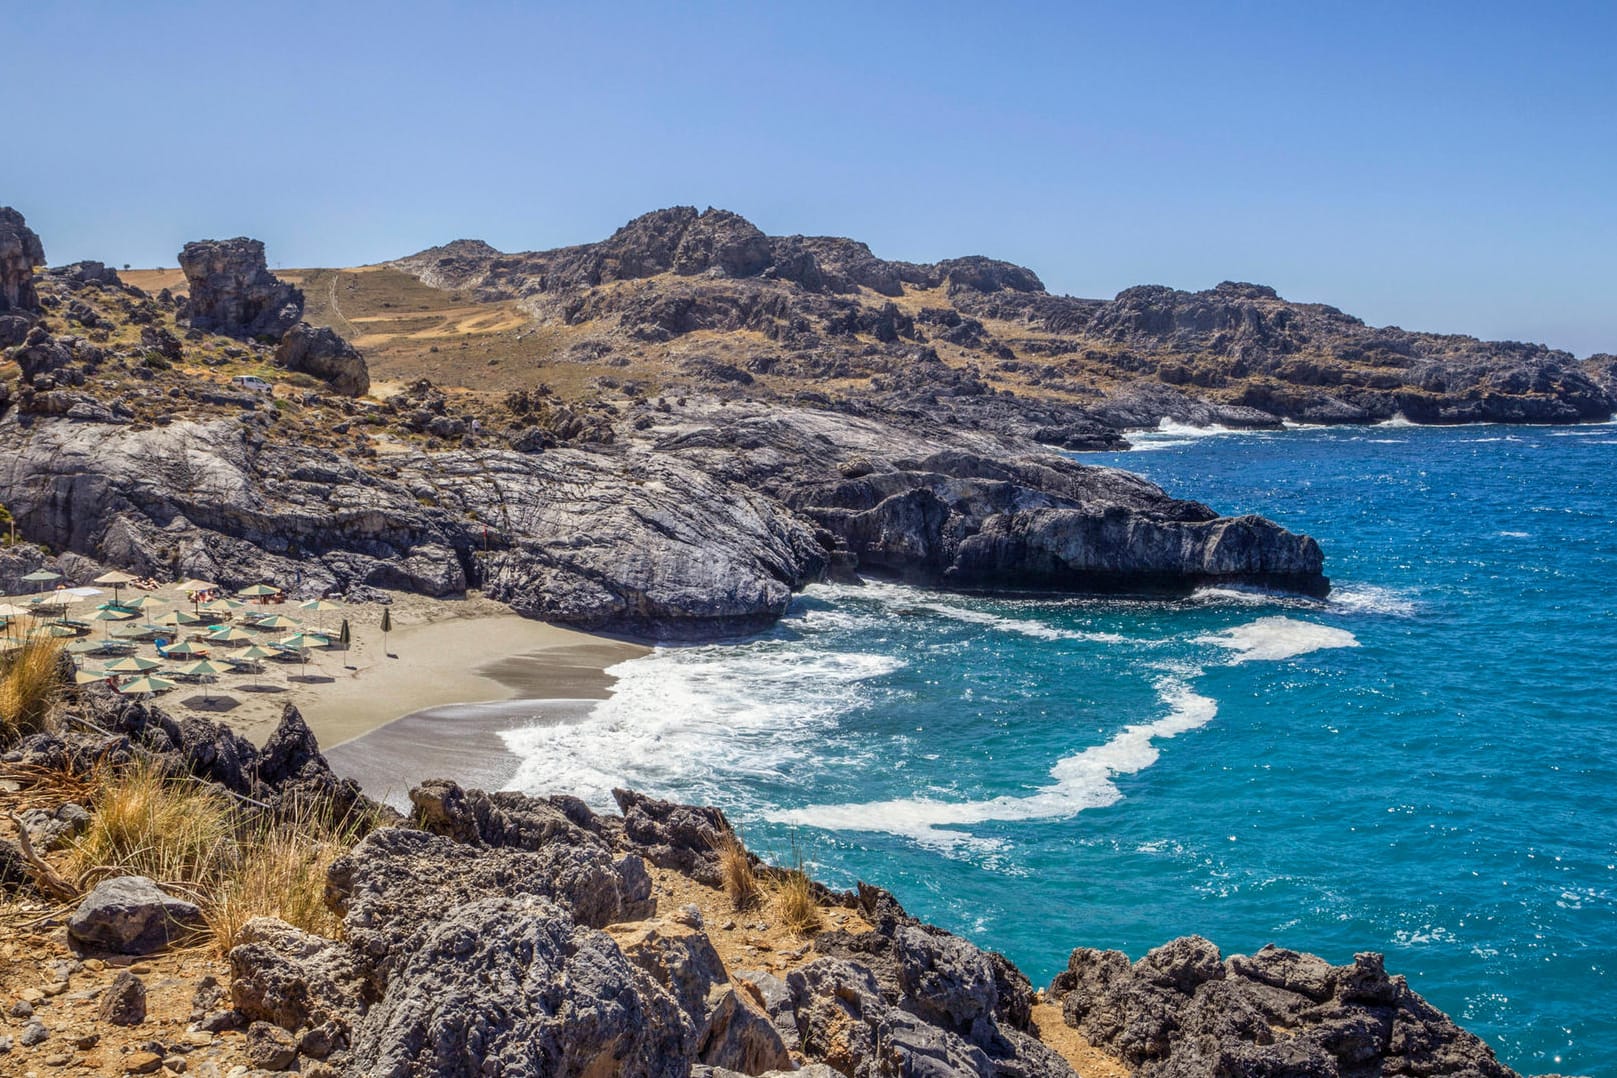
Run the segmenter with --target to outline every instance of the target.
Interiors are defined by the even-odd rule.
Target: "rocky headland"
[[[146,294],[103,267],[84,264],[39,276],[39,309],[22,342],[8,353],[18,372],[0,395],[0,442],[11,452],[0,474],[0,495],[23,539],[130,572],[204,577],[229,586],[293,579],[309,594],[394,587],[440,597],[476,588],[534,618],[651,638],[705,638],[762,628],[784,613],[793,591],[810,582],[871,574],[959,589],[1182,595],[1207,584],[1245,585],[1321,595],[1328,587],[1318,544],[1259,517],[1228,518],[1121,471],[1079,464],[1013,432],[957,424],[955,413],[825,408],[806,402],[715,397],[564,401],[541,386],[490,399],[419,381],[375,401],[356,400],[371,384],[365,356],[330,328],[303,323],[304,293],[267,273],[262,244],[241,239],[188,244],[180,256],[190,294]],[[680,273],[712,259],[745,269],[729,242],[685,237],[671,255]],[[284,386],[270,395],[241,382],[248,372]]]
[[[723,813],[617,790],[618,814],[599,814],[575,798],[482,793],[436,779],[412,788],[409,820],[371,802],[332,772],[294,708],[261,750],[213,722],[124,700],[71,700],[68,721],[5,746],[0,761],[13,830],[0,844],[0,889],[25,912],[47,897],[60,909],[28,924],[33,956],[0,972],[0,988],[17,996],[0,1049],[21,1065],[75,1063],[93,1073],[222,1073],[233,1066],[316,1075],[683,1075],[1012,1076],[1465,1076],[1508,1078],[1493,1053],[1363,953],[1343,967],[1277,947],[1226,959],[1204,938],[1178,939],[1138,959],[1079,947],[1053,985],[1040,991],[1007,959],[914,918],[878,886],[836,893],[799,876],[813,918],[784,927],[765,902],[738,901],[726,858],[741,848]],[[173,782],[225,790],[268,819],[348,821],[346,846],[324,872],[322,901],[336,927],[325,935],[262,915],[213,943],[224,962],[164,962],[207,921],[197,905],[141,876],[102,872],[75,884],[56,871],[50,850],[69,848],[111,802],[106,774],[138,765],[162,768]],[[88,806],[63,801],[61,789],[93,768],[103,777]],[[740,850],[762,893],[794,876]]]

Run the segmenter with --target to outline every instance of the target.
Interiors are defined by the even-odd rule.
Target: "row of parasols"
[[[176,682],[152,673],[160,669],[173,676],[205,682],[225,673],[259,672],[264,659],[279,658],[307,663],[308,651],[347,643],[348,627],[345,620],[337,641],[323,631],[323,615],[339,606],[319,598],[299,604],[300,608],[321,615],[320,631],[307,631],[298,620],[275,613],[240,613],[248,604],[241,600],[277,601],[283,589],[264,583],[236,590],[234,599],[224,595],[216,583],[192,579],[174,586],[191,602],[192,611],[177,609],[158,616],[154,610],[166,603],[152,594],[124,601],[120,591],[137,580],[124,572],[108,572],[93,582],[114,589],[114,597],[83,619],[68,617],[67,608],[103,593],[93,588],[58,589],[35,596],[22,605],[0,604],[0,620],[13,647],[32,637],[79,637],[93,632],[91,622],[103,623],[103,639],[82,639],[66,648],[77,656],[122,655],[97,670],[81,669],[76,676],[81,684],[105,682],[118,692],[131,695],[164,692],[177,687]],[[184,664],[165,669],[162,662],[133,655],[134,640],[151,639],[161,659]],[[22,578],[25,582],[42,584],[61,579],[59,574],[41,569]],[[207,627],[192,639],[168,640],[163,636],[194,625]],[[144,614],[146,622],[127,625],[113,637],[112,625],[134,622]],[[26,633],[18,633],[24,616],[36,622]],[[276,640],[259,634],[298,630]],[[222,666],[210,657],[218,648],[231,648],[219,656]],[[384,612],[383,632],[392,628]],[[239,616],[241,625],[227,624]]]

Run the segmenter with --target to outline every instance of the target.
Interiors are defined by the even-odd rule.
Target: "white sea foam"
[[[508,787],[532,794],[569,792],[600,808],[612,807],[611,789],[624,786],[701,801],[721,800],[734,780],[769,778],[815,756],[837,716],[865,701],[867,682],[904,666],[895,656],[811,650],[789,641],[763,641],[742,650],[722,647],[667,649],[614,666],[609,672],[617,678],[614,695],[596,706],[584,721],[559,725],[538,725],[502,733],[508,749],[523,761]]]
[[[1398,412],[1393,417],[1372,425],[1378,428],[1405,428],[1414,427],[1418,425],[1407,418],[1402,412]]]
[[[1123,643],[1127,638],[1114,633],[1061,628],[1038,620],[1012,617],[963,605],[955,597],[929,590],[904,585],[873,583],[860,586],[826,585],[807,589],[806,594],[834,601],[851,599],[879,603],[890,613],[910,614],[922,613],[1042,640],[1066,640]],[[807,618],[823,617],[827,624],[855,624],[839,620],[849,616],[844,610],[812,611]],[[864,614],[865,618],[872,620],[880,615]]]
[[[1137,773],[1153,765],[1160,755],[1157,743],[1209,723],[1217,713],[1216,701],[1196,693],[1179,678],[1164,678],[1156,687],[1169,713],[1153,722],[1128,726],[1106,742],[1058,760],[1049,773],[1054,781],[1024,796],[1005,795],[985,800],[954,802],[925,797],[814,806],[770,812],[768,818],[777,822],[835,830],[891,833],[945,851],[962,846],[990,849],[998,843],[955,829],[988,822],[1071,818],[1084,810],[1113,804],[1123,796],[1113,781],[1117,776]]]
[[[1414,616],[1418,603],[1405,592],[1396,589],[1370,584],[1348,584],[1334,587],[1329,597],[1328,605],[1332,610],[1344,613],[1387,615],[1405,617]]]
[[[1345,630],[1282,616],[1269,616],[1216,633],[1197,637],[1195,642],[1218,645],[1235,653],[1230,662],[1234,664],[1256,661],[1278,661],[1325,649],[1359,647],[1359,642],[1353,634]]]

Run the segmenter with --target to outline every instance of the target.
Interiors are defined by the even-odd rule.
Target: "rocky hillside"
[[[600,370],[597,379],[646,381],[652,393],[700,387],[738,395],[811,400],[836,407],[899,413],[921,409],[954,422],[1076,448],[1108,445],[1107,430],[1155,425],[1160,419],[1263,427],[1287,420],[1311,423],[1369,423],[1400,415],[1420,424],[1489,421],[1567,423],[1612,415],[1612,356],[1576,357],[1539,345],[1373,327],[1331,306],[1288,302],[1265,286],[1228,282],[1195,294],[1153,285],[1127,289],[1110,301],[1051,295],[1030,269],[976,256],[923,265],[879,259],[862,242],[834,237],[770,237],[733,212],[677,207],[638,217],[602,242],[550,251],[504,254],[479,241],[458,241],[392,263],[430,286],[493,304],[517,302],[533,316],[531,331],[549,330],[551,349],[529,360],[546,370],[582,363]]]
[[[368,802],[331,772],[294,708],[262,751],[200,716],[178,718],[122,698],[72,702],[76,723],[0,746],[7,801],[18,829],[0,840],[0,915],[26,925],[28,960],[0,968],[0,989],[20,997],[3,1020],[0,1054],[20,1071],[40,1064],[98,1073],[219,1073],[236,1062],[259,1071],[379,1078],[582,1075],[671,1078],[802,1074],[807,1078],[1157,1078],[1238,1074],[1511,1078],[1487,1046],[1421,999],[1369,953],[1344,966],[1273,947],[1227,960],[1204,938],[1177,939],[1131,963],[1125,955],[1079,948],[1049,989],[1039,990],[1007,959],[908,915],[891,894],[871,885],[840,894],[747,854],[722,812],[616,791],[620,814],[600,815],[573,798],[484,793],[433,780],[414,787],[410,821]],[[165,961],[205,919],[197,905],[141,876],[104,871],[72,881],[50,854],[94,833],[117,777],[135,763],[244,798],[267,818],[364,820],[361,836],[324,871],[323,902],[341,926],[327,935],[258,915],[216,943],[228,963]],[[89,804],[63,803],[59,792],[90,767],[102,769]],[[39,988],[16,978],[24,969],[41,978]],[[62,907],[37,916],[41,898]]]
[[[959,422],[950,409],[868,409],[712,395],[652,397],[641,391],[568,399],[541,387],[498,395],[418,382],[368,400],[369,360],[331,328],[299,321],[306,295],[267,272],[262,244],[243,239],[189,243],[180,255],[189,291],[147,293],[96,262],[26,274],[38,305],[22,314],[0,379],[0,496],[24,539],[128,571],[205,577],[230,586],[300,579],[307,594],[389,587],[447,596],[477,587],[535,618],[650,637],[700,638],[760,628],[784,613],[793,590],[811,581],[871,574],[961,588],[1176,595],[1206,584],[1245,584],[1322,595],[1327,587],[1319,545],[1258,517],[1226,518],[1125,473],[1051,455],[1032,440]]]

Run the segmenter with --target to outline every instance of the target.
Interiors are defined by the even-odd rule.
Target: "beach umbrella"
[[[231,652],[225,657],[228,661],[257,664],[263,659],[272,657],[277,653],[269,649],[254,644]],[[255,667],[253,681],[253,688],[257,690],[259,681]]]
[[[381,626],[381,630],[384,636],[384,655],[387,655],[387,638],[392,629],[392,621],[390,608],[384,608]]]
[[[133,610],[146,611],[164,605],[165,601],[157,596],[149,595],[142,595],[120,604],[124,608]]]
[[[107,608],[102,608],[89,616],[89,620],[104,623],[104,639],[106,639],[110,629],[110,623],[127,621],[135,615],[131,613]]]
[[[282,594],[282,589],[271,585],[260,583],[237,590],[236,595],[240,597],[255,597],[260,598]]]
[[[176,683],[159,677],[147,676],[132,679],[118,687],[118,693],[132,695],[164,692],[176,688]]]
[[[230,598],[221,598],[202,605],[200,610],[215,614],[229,615],[246,605]]]
[[[66,650],[72,654],[84,654],[99,651],[103,643],[87,639],[67,645]]]
[[[194,612],[200,608],[200,597],[202,593],[218,590],[218,584],[199,580],[194,578],[175,585],[178,591],[188,596],[192,600]]]
[[[208,642],[234,644],[251,642],[256,639],[253,635],[238,627],[226,627],[208,634],[205,638]]]
[[[171,657],[176,656],[180,657],[199,656],[204,656],[208,653],[208,649],[196,647],[193,642],[183,641],[165,648],[165,654]]]
[[[340,609],[340,605],[323,599],[313,599],[298,605],[300,609],[314,611],[321,615],[318,620],[319,627],[323,629],[323,612]]]
[[[350,623],[346,617],[342,621],[338,637],[338,643],[345,649],[351,645],[351,632]]]
[[[208,620],[199,615],[177,610],[157,619],[166,626],[179,626],[203,624]]]
[[[134,582],[136,578],[129,574],[118,571],[112,571],[94,579],[93,583],[101,584],[114,588],[115,602],[121,588]]]
[[[205,678],[214,677],[227,672],[227,668],[221,667],[207,660],[201,660],[180,668],[175,672],[191,677]],[[204,696],[206,702],[211,702],[211,695],[205,687]]]
[[[42,568],[25,575],[20,578],[23,581],[31,583],[47,583],[54,580],[61,579],[61,574],[50,571]]]
[[[262,618],[252,623],[254,627],[265,629],[284,629],[299,628],[302,624],[295,619],[282,615],[277,614],[266,618]]]
[[[142,673],[159,668],[162,664],[155,660],[130,656],[105,665],[105,670],[111,673]]]
[[[103,682],[107,679],[107,675],[93,671],[80,670],[75,672],[75,683],[81,685],[94,684]]]
[[[300,677],[306,673],[307,649],[326,648],[330,646],[330,640],[324,636],[306,633],[298,633],[276,642],[279,646],[291,650],[297,650],[300,663]]]

